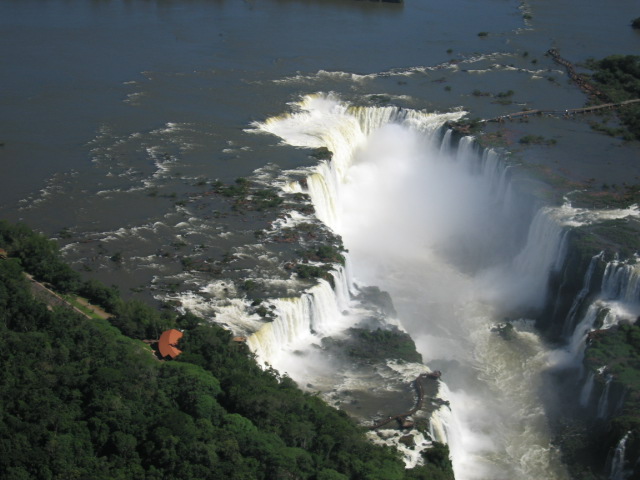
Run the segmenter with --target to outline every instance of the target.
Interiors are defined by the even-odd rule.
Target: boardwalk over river
[[[640,99],[632,99],[616,103],[611,102],[609,97],[595,86],[584,76],[577,73],[573,64],[569,61],[560,56],[559,52],[554,49],[550,49],[546,53],[552,57],[555,62],[565,67],[568,75],[572,81],[578,85],[585,93],[594,98],[607,102],[607,103],[579,108],[560,110],[541,110],[535,109],[522,111],[496,117],[489,119],[481,120],[480,123],[495,122],[499,123],[517,118],[527,118],[528,116],[539,115],[562,116],[568,117],[575,114],[582,114],[594,112],[599,110],[612,109],[640,102]]]
[[[598,110],[618,108],[623,106],[640,102],[640,99],[632,99],[621,102],[596,105],[586,107],[561,110],[544,110],[534,109],[521,111],[488,119],[479,120],[482,123],[493,122],[497,122],[499,123],[517,118],[526,118],[530,116],[539,115],[566,116],[570,116],[576,114],[590,113]]]

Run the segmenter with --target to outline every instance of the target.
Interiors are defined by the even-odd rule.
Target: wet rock
[[[408,447],[414,447],[415,445],[415,440],[413,435],[404,435],[399,439],[399,443],[400,443]]]

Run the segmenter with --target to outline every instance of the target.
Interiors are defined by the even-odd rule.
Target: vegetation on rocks
[[[615,328],[604,331],[596,331],[590,338],[590,344],[584,361],[593,371],[605,365],[607,373],[613,375],[615,380],[625,385],[626,389],[632,393],[631,398],[637,400],[634,409],[640,421],[640,326],[632,325],[621,325]]]
[[[225,197],[232,198],[234,202],[233,208],[240,211],[247,210],[263,211],[268,209],[277,207],[284,202],[275,188],[261,188],[245,178],[240,177],[236,179],[234,184],[225,184],[219,180],[213,183],[213,191]]]
[[[343,413],[328,406],[318,397],[301,392],[290,378],[259,367],[245,345],[231,342],[231,333],[191,315],[161,316],[145,304],[125,302],[92,284],[90,288],[116,304],[117,315],[108,319],[90,318],[60,307],[50,308],[32,297],[24,271],[27,263],[35,268],[39,275],[68,289],[83,282],[63,265],[52,243],[22,226],[13,226],[3,222],[0,226],[0,247],[9,252],[9,259],[0,260],[0,337],[4,353],[0,360],[0,473],[7,480],[92,478],[97,480],[142,479],[270,479],[293,478],[315,480],[360,479],[383,480],[451,478],[445,461],[449,454],[441,448],[427,455],[428,465],[406,471],[396,451],[366,442],[361,429]],[[122,334],[127,330],[132,336],[156,335],[156,329],[172,326],[185,331],[178,347],[184,352],[174,361],[159,362],[147,345]],[[163,325],[153,323],[160,317]]]
[[[380,329],[372,330],[361,328],[350,328],[346,339],[327,338],[323,339],[323,347],[350,357],[360,359],[371,362],[382,361],[386,359],[397,359],[412,362],[421,362],[422,358],[416,349],[415,344],[408,334],[397,329]]]
[[[627,324],[605,330],[596,331],[591,334],[585,357],[585,364],[593,372],[600,368],[605,367],[604,374],[612,377],[611,391],[618,392],[621,400],[617,409],[604,425],[596,425],[595,429],[600,428],[607,444],[613,448],[621,438],[630,432],[630,436],[627,446],[627,459],[637,459],[640,454],[640,327],[637,323],[633,325]],[[588,433],[587,445],[591,444],[595,455],[602,457],[604,452],[597,452],[596,446],[602,450],[602,440],[592,431]],[[640,473],[635,467],[633,474],[630,478],[637,478]]]
[[[302,254],[302,258],[306,260],[329,263],[336,263],[344,265],[345,259],[341,252],[344,250],[340,247],[338,247],[331,245],[321,245],[314,249],[304,251]]]
[[[313,265],[302,263],[300,263],[295,266],[295,271],[300,279],[316,279],[320,278],[324,279],[328,281],[333,285],[334,279],[331,273],[332,267],[331,265]]]
[[[591,60],[587,66],[594,71],[591,79],[597,86],[611,101],[616,103],[640,98],[640,56],[632,55],[613,55],[600,60]],[[622,137],[627,140],[640,140],[640,103],[618,107],[618,116],[621,122],[627,130]]]
[[[312,151],[309,155],[314,158],[318,160],[331,160],[333,153],[326,147],[320,147],[313,150]]]
[[[558,142],[554,139],[546,139],[545,137],[537,135],[526,135],[520,138],[519,143],[525,145],[554,145]]]
[[[576,229],[572,232],[572,247],[582,252],[586,255],[592,256],[596,254],[600,251],[606,251],[614,253],[618,255],[622,258],[631,258],[636,252],[640,252],[640,223],[634,220],[624,219],[606,220],[598,224],[583,227]]]

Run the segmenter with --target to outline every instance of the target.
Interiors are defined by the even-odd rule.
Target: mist
[[[562,239],[560,226],[545,217],[530,219],[528,233],[521,230],[523,212],[528,212],[509,186],[505,168],[497,155],[480,152],[470,139],[463,139],[457,148],[449,148],[449,134],[443,139],[442,126],[451,116],[373,107],[350,108],[329,95],[304,98],[296,113],[266,122],[261,130],[278,135],[285,143],[307,147],[327,146],[334,154],[332,162],[322,162],[308,180],[310,193],[319,218],[341,236],[349,252],[350,282],[355,285],[376,285],[390,294],[398,314],[397,322],[413,337],[426,365],[443,371],[444,384],[440,395],[450,401],[452,411],[442,412],[441,418],[450,448],[457,480],[493,479],[568,478],[557,452],[550,446],[550,434],[539,391],[542,386],[540,375],[548,365],[548,350],[531,327],[533,322],[516,316],[540,306],[546,294],[546,279],[559,254]],[[507,315],[515,327],[512,340],[506,341],[494,329]]]

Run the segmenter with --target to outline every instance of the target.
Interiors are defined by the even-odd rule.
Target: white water
[[[596,329],[610,329],[622,323],[634,323],[640,314],[640,276],[637,261],[623,262],[615,260],[606,264],[598,292],[594,292],[590,303],[583,316],[574,328],[573,324],[584,301],[590,293],[589,288],[592,282],[593,274],[598,263],[602,261],[603,251],[592,258],[584,279],[582,288],[575,299],[565,321],[564,332],[571,333],[568,344],[554,352],[550,357],[554,366],[561,368],[573,368],[578,370],[577,377],[582,377],[584,381],[579,398],[580,403],[584,408],[589,406],[595,380],[595,373],[589,372],[586,378],[582,375],[584,354],[586,347],[586,340],[589,333]],[[596,412],[597,418],[605,418],[609,411],[609,390],[612,377],[606,374],[606,365],[599,370],[598,375],[605,375],[605,386],[597,403]]]
[[[613,379],[612,375],[607,375],[605,381],[605,386],[598,401],[596,417],[601,419],[605,417],[609,409],[609,395],[611,383]]]
[[[627,432],[617,445],[614,452],[614,456],[612,460],[611,469],[609,477],[609,480],[626,480],[632,472],[625,471],[625,462],[626,444],[628,440],[629,436],[631,432]]]
[[[586,297],[589,293],[591,284],[592,277],[598,263],[604,255],[604,252],[600,252],[599,254],[594,256],[591,260],[583,281],[583,285],[580,291],[574,300],[567,316],[563,329],[563,333],[566,337],[573,331],[575,336],[576,332],[579,336],[581,328],[574,329],[574,321],[579,309]],[[595,315],[593,319],[595,321]]]
[[[591,303],[580,321],[573,330],[567,347],[563,349],[569,356],[564,360],[564,365],[581,366],[584,352],[586,347],[586,339],[588,334],[595,329],[609,329],[623,322],[633,323],[640,314],[640,297],[636,294],[635,298],[625,289],[620,289],[618,283],[622,281],[626,284],[629,280],[626,276],[633,276],[637,273],[627,265],[622,268],[617,269],[608,263],[604,275],[600,292]],[[586,295],[584,287],[575,300],[567,320],[568,324],[572,322],[578,307]],[[585,283],[591,281],[593,261],[585,277]],[[605,313],[600,326],[596,322],[600,313]],[[614,270],[618,270],[616,276],[606,273]],[[562,366],[562,360],[558,363]],[[620,275],[621,271],[625,276]]]
[[[308,178],[309,191],[319,218],[341,235],[349,250],[354,282],[379,286],[391,294],[402,324],[412,335],[427,364],[442,366],[449,388],[442,386],[440,395],[451,401],[451,413],[445,408],[432,421],[433,434],[449,440],[457,480],[492,479],[566,478],[566,473],[549,442],[549,432],[538,395],[541,370],[546,366],[546,349],[531,328],[531,322],[515,322],[514,340],[508,343],[489,329],[507,309],[534,308],[544,303],[548,273],[562,262],[564,233],[555,211],[546,208],[537,214],[525,245],[515,257],[502,254],[516,243],[511,216],[519,210],[509,184],[508,173],[495,153],[487,152],[480,157],[472,141],[465,138],[457,150],[450,146],[450,134],[441,142],[439,128],[446,120],[461,117],[460,113],[438,115],[384,108],[351,108],[331,96],[308,96],[295,106],[295,112],[254,125],[258,130],[274,134],[290,145],[313,148],[325,146],[335,153],[332,162],[322,162]]]
[[[636,304],[640,303],[640,270],[637,263],[630,263],[614,261],[607,264],[603,278],[602,287],[602,291],[604,298],[617,300],[629,304]]]
[[[326,280],[319,279],[318,284],[299,297],[275,299],[272,304],[275,308],[276,317],[274,321],[264,324],[247,339],[248,345],[261,361],[268,363],[279,371],[288,373],[294,378],[309,374],[317,360],[315,357],[306,359],[296,358],[296,351],[308,349],[310,345],[317,342],[323,337],[338,333],[352,325],[356,317],[345,313],[349,308],[344,269],[336,269],[333,273],[336,287],[335,291]]]
[[[580,406],[586,407],[589,403],[593,389],[595,381],[595,374],[589,371],[587,379],[581,391],[580,398]]]

